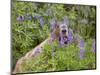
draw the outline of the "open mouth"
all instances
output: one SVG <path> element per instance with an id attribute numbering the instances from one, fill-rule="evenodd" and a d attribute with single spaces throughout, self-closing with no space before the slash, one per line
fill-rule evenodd
<path id="1" fill-rule="evenodd" d="M 68 39 L 67 36 L 64 36 L 63 39 L 64 40 L 64 44 L 67 44 L 68 43 Z"/>
<path id="2" fill-rule="evenodd" d="M 59 42 L 60 40 L 60 44 L 65 45 L 63 44 L 68 44 L 68 39 L 67 35 L 65 35 L 61 34 L 60 38 Z"/>

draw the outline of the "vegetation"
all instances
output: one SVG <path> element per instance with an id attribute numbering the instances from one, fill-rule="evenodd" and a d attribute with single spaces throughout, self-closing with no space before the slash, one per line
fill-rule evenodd
<path id="1" fill-rule="evenodd" d="M 43 48 L 43 52 L 40 56 L 33 58 L 30 59 L 23 64 L 22 63 L 23 69 L 22 67 L 22 72 L 40 72 L 57 71 L 72 70 L 91 69 L 95 69 L 96 67 L 95 54 L 96 30 L 96 7 L 94 6 L 78 5 L 60 4 L 44 3 L 28 2 L 12 1 L 12 23 L 11 28 L 12 26 L 12 59 L 12 69 L 13 69 L 18 59 L 23 56 L 29 51 L 36 46 L 46 39 L 50 34 L 52 32 L 52 28 L 51 25 L 53 24 L 53 20 L 56 18 L 58 21 L 62 21 L 62 19 L 66 16 L 68 17 L 69 21 L 69 29 L 70 27 L 73 32 L 73 34 L 72 36 L 74 37 L 73 42 L 69 43 L 66 47 L 63 48 L 59 47 L 59 45 L 57 41 L 55 41 L 54 40 L 53 45 L 48 44 Z M 77 35 L 79 35 L 83 41 L 83 42 L 77 39 Z M 80 41 L 78 42 L 76 44 L 76 41 Z M 54 49 L 54 50 L 52 53 L 52 49 Z"/>

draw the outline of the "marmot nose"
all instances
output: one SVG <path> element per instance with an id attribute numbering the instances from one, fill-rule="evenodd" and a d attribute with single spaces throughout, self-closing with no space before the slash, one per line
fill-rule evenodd
<path id="1" fill-rule="evenodd" d="M 63 33 L 67 32 L 65 31 L 67 30 L 62 30 Z"/>
<path id="2" fill-rule="evenodd" d="M 67 44 L 69 42 L 65 41 L 64 44 Z"/>

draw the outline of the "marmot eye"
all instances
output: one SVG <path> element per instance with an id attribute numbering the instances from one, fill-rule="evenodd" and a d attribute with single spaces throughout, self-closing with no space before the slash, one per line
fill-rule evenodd
<path id="1" fill-rule="evenodd" d="M 67 32 L 65 31 L 67 30 L 62 30 L 63 33 Z"/>

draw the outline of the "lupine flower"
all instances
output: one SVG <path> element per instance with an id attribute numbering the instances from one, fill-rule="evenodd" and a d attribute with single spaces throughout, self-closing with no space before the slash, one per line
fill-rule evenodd
<path id="1" fill-rule="evenodd" d="M 83 59 L 85 51 L 84 50 L 84 40 L 82 38 L 80 41 L 80 59 Z"/>
<path id="2" fill-rule="evenodd" d="M 43 29 L 44 23 L 44 19 L 42 17 L 39 19 L 40 25 Z"/>
<path id="3" fill-rule="evenodd" d="M 95 44 L 95 40 L 93 40 L 92 47 L 92 52 L 94 53 L 96 49 Z"/>
<path id="4" fill-rule="evenodd" d="M 36 20 L 39 20 L 40 24 L 40 25 L 43 29 L 44 23 L 45 23 L 43 17 L 42 19 L 41 15 L 38 14 L 34 16 L 35 21 Z"/>
<path id="5" fill-rule="evenodd" d="M 82 38 L 80 41 L 80 47 L 83 48 L 84 48 L 84 40 Z"/>
<path id="6" fill-rule="evenodd" d="M 82 49 L 80 49 L 80 60 L 83 59 L 85 51 Z"/>
<path id="7" fill-rule="evenodd" d="M 18 16 L 17 19 L 17 21 L 22 22 L 20 21 L 24 21 L 24 16 Z"/>
<path id="8" fill-rule="evenodd" d="M 73 36 L 71 32 L 69 30 L 68 35 L 68 42 L 71 43 L 73 39 Z"/>

